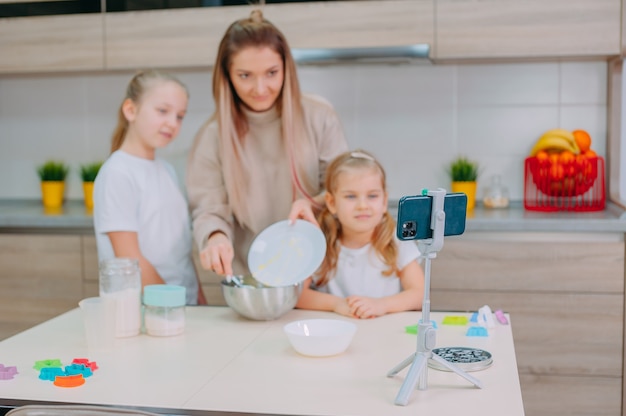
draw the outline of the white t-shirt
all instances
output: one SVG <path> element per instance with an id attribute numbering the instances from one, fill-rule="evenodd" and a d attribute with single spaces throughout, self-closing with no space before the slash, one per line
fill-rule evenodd
<path id="1" fill-rule="evenodd" d="M 94 186 L 94 224 L 99 261 L 115 257 L 111 242 L 106 233 L 116 231 L 137 232 L 140 249 L 143 255 L 154 267 L 167 284 L 186 286 L 187 304 L 197 304 L 198 282 L 192 258 L 192 241 L 190 217 L 187 203 L 178 184 L 175 171 L 171 165 L 162 159 L 149 160 L 133 156 L 119 149 L 111 155 L 99 171 Z"/>
<path id="2" fill-rule="evenodd" d="M 370 243 L 360 248 L 354 249 L 341 246 L 339 254 L 335 273 L 326 285 L 313 288 L 316 290 L 344 298 L 348 296 L 364 296 L 378 298 L 393 295 L 400 293 L 402 289 L 399 277 L 394 274 L 385 277 L 382 272 L 389 269 L 375 252 Z M 398 255 L 397 266 L 400 270 L 407 266 L 411 261 L 416 261 L 420 255 L 417 245 L 412 241 L 400 241 L 395 239 L 398 249 Z"/>

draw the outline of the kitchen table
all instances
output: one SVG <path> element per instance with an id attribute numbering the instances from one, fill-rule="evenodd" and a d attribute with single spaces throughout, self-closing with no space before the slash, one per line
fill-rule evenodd
<path id="1" fill-rule="evenodd" d="M 413 391 L 406 406 L 395 405 L 394 400 L 409 368 L 389 379 L 386 373 L 416 350 L 416 336 L 407 332 L 405 327 L 417 324 L 421 312 L 403 312 L 368 320 L 355 320 L 326 312 L 294 310 L 274 321 L 252 321 L 239 317 L 229 307 L 187 307 L 186 333 L 172 337 L 154 337 L 144 334 L 134 337 L 116 339 L 114 349 L 107 352 L 88 351 L 85 343 L 81 311 L 75 309 L 0 342 L 0 364 L 17 367 L 18 374 L 12 379 L 0 381 L 0 406 L 9 407 L 34 403 L 66 403 L 111 405 L 136 408 L 166 414 L 189 415 L 215 415 L 231 412 L 241 415 L 406 415 L 425 414 L 477 416 L 501 415 L 516 416 L 524 414 L 512 335 L 511 326 L 497 323 L 487 336 L 467 336 L 468 325 L 442 325 L 443 317 L 471 315 L 451 312 L 431 312 L 431 318 L 437 325 L 437 347 L 458 346 L 484 349 L 493 355 L 493 363 L 489 368 L 470 373 L 482 381 L 483 389 L 478 388 L 454 373 L 428 368 L 428 389 Z M 290 321 L 310 318 L 350 319 L 358 325 L 357 332 L 348 350 L 337 356 L 313 358 L 300 355 L 293 350 L 283 332 L 283 326 Z M 75 358 L 86 358 L 97 363 L 98 369 L 79 387 L 63 388 L 38 378 L 39 372 L 33 368 L 37 360 L 59 359 L 66 366 Z"/>

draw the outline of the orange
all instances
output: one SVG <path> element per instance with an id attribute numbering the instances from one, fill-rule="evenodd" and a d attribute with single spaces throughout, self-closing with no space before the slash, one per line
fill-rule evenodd
<path id="1" fill-rule="evenodd" d="M 562 151 L 559 155 L 559 160 L 562 165 L 567 166 L 571 164 L 575 161 L 575 154 L 569 151 Z"/>
<path id="2" fill-rule="evenodd" d="M 586 131 L 582 130 L 574 130 L 573 132 L 574 138 L 581 152 L 584 152 L 590 149 L 591 144 L 592 140 L 590 136 Z"/>
<path id="3" fill-rule="evenodd" d="M 590 158 L 597 157 L 597 153 L 594 151 L 590 149 L 588 150 L 587 150 L 582 153 L 586 158 Z"/>

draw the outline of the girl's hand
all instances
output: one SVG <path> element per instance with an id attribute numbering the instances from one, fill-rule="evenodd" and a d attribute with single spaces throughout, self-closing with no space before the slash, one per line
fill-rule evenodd
<path id="1" fill-rule="evenodd" d="M 362 319 L 368 319 L 384 315 L 387 313 L 384 306 L 384 302 L 380 299 L 358 296 L 351 296 L 345 299 L 350 309 L 351 314 L 356 317 Z"/>
<path id="2" fill-rule="evenodd" d="M 316 220 L 313 210 L 312 203 L 307 199 L 302 198 L 294 201 L 291 208 L 288 218 L 290 223 L 294 223 L 298 219 L 302 219 L 307 221 L 319 227 L 319 225 Z"/>
<path id="3" fill-rule="evenodd" d="M 347 299 L 340 299 L 335 305 L 333 311 L 338 314 L 353 318 L 357 317 L 352 313 L 351 309 L 346 300 Z"/>
<path id="4" fill-rule="evenodd" d="M 233 275 L 232 264 L 234 256 L 234 250 L 231 242 L 226 235 L 221 232 L 216 232 L 209 237 L 205 246 L 200 253 L 200 260 L 204 269 L 211 270 L 220 275 Z"/>

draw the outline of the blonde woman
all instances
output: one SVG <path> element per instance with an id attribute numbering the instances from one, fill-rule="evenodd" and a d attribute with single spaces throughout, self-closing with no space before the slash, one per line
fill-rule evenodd
<path id="1" fill-rule="evenodd" d="M 341 154 L 329 165 L 326 175 L 325 207 L 320 215 L 319 220 L 327 242 L 327 252 L 321 267 L 313 277 L 306 280 L 303 292 L 297 304 L 297 308 L 333 311 L 343 315 L 363 319 L 372 318 L 395 312 L 420 309 L 424 292 L 424 274 L 417 260 L 420 254 L 416 244 L 411 241 L 399 241 L 395 236 L 396 223 L 387 210 L 386 176 L 383 167 L 371 154 L 361 150 Z"/>
<path id="2" fill-rule="evenodd" d="M 221 275 L 249 273 L 246 258 L 252 239 L 266 227 L 280 220 L 301 218 L 316 223 L 315 214 L 321 209 L 323 201 L 323 176 L 328 162 L 348 148 L 339 119 L 328 103 L 300 93 L 295 64 L 285 37 L 276 27 L 264 18 L 259 10 L 254 10 L 248 18 L 236 21 L 227 30 L 220 43 L 213 74 L 213 89 L 216 111 L 197 133 L 188 161 L 187 188 L 193 221 L 194 236 L 199 248 L 201 264 L 206 269 Z"/>

